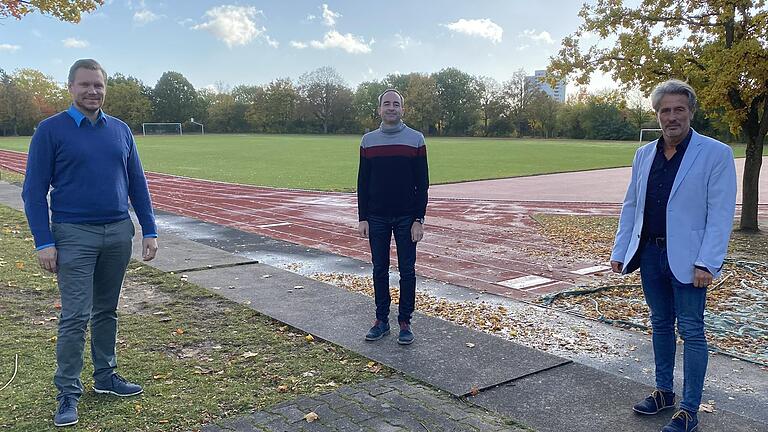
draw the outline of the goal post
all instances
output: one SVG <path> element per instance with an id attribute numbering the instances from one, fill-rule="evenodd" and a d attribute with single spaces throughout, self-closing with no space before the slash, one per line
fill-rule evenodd
<path id="1" fill-rule="evenodd" d="M 644 142 L 643 139 L 644 132 L 655 132 L 659 133 L 662 132 L 662 129 L 656 128 L 642 128 L 641 130 L 640 128 L 639 139 L 639 143 L 641 144 Z"/>
<path id="2" fill-rule="evenodd" d="M 183 135 L 182 123 L 161 122 L 149 123 L 142 123 L 142 132 L 144 136 L 149 135 L 170 134 L 174 134 Z"/>

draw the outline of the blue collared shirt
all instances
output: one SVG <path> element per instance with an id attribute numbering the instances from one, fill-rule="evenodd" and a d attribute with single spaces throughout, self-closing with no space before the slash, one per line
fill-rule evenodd
<path id="1" fill-rule="evenodd" d="M 666 220 L 667 206 L 673 185 L 681 163 L 692 136 L 692 129 L 684 140 L 676 146 L 676 152 L 668 161 L 664 153 L 664 141 L 663 137 L 659 139 L 656 148 L 656 154 L 648 177 L 643 226 L 643 237 L 666 237 Z"/>
<path id="2" fill-rule="evenodd" d="M 83 127 L 83 125 L 96 126 L 107 123 L 107 118 L 102 109 L 100 109 L 97 117 L 96 122 L 92 122 L 72 104 L 66 112 L 74 120 L 78 127 Z M 84 124 L 84 120 L 88 120 L 88 122 Z"/>

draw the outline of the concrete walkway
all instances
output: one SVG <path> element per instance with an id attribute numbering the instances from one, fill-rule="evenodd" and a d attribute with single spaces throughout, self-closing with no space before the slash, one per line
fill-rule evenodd
<path id="1" fill-rule="evenodd" d="M 580 364 L 418 313 L 414 315 L 413 326 L 418 339 L 412 346 L 397 346 L 393 335 L 373 343 L 363 342 L 362 335 L 370 324 L 373 303 L 370 298 L 248 259 L 214 247 L 173 235 L 162 235 L 162 250 L 152 265 L 164 270 L 185 270 L 188 280 L 299 329 L 364 355 L 444 392 L 401 381 L 369 384 L 381 388 L 363 391 L 359 388 L 349 388 L 311 399 L 322 403 L 300 400 L 240 419 L 225 421 L 220 427 L 232 430 L 419 430 L 418 425 L 426 426 L 423 430 L 520 430 L 519 426 L 506 424 L 507 417 L 523 422 L 538 431 L 658 431 L 668 416 L 644 418 L 633 415 L 629 407 L 650 392 L 651 388 L 626 378 Z M 767 431 L 768 424 L 719 408 L 714 414 L 702 414 L 702 431 Z M 328 408 L 323 415 L 325 420 L 311 423 L 295 421 L 298 413 L 324 404 Z M 353 410 L 363 410 L 359 419 L 342 410 L 344 392 L 351 392 L 363 399 Z M 18 187 L 0 184 L 0 202 L 18 207 Z M 479 394 L 466 399 L 476 407 L 464 407 L 454 399 L 445 399 L 445 393 L 465 398 L 473 389 L 480 390 Z M 442 419 L 442 424 L 423 423 L 429 417 Z M 271 418 L 274 423 L 258 425 L 261 418 Z M 211 233 L 222 228 L 211 224 L 205 224 Z M 416 398 L 403 399 L 413 392 Z M 478 408 L 494 413 L 491 417 Z"/>

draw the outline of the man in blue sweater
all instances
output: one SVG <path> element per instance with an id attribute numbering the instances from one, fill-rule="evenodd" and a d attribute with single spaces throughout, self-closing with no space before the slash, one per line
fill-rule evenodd
<path id="1" fill-rule="evenodd" d="M 43 120 L 36 130 L 30 145 L 23 191 L 25 211 L 34 239 L 40 266 L 49 272 L 56 273 L 61 297 L 61 309 L 56 350 L 57 366 L 54 382 L 58 390 L 58 406 L 54 419 L 55 426 L 66 426 L 78 423 L 77 403 L 84 390 L 81 378 L 86 328 L 91 322 L 91 352 L 94 369 L 94 392 L 130 397 L 143 392 L 142 387 L 127 381 L 115 372 L 116 362 L 117 305 L 122 284 L 131 255 L 134 226 L 128 213 L 129 201 L 133 206 L 143 231 L 142 254 L 145 261 L 153 259 L 157 250 L 157 231 L 146 179 L 130 129 L 124 122 L 101 111 L 106 95 L 106 72 L 95 60 L 83 59 L 74 63 L 69 72 L 68 87 L 73 102 L 68 110 Z M 50 220 L 48 198 L 50 188 Z"/>
<path id="2" fill-rule="evenodd" d="M 376 321 L 364 338 L 369 341 L 376 341 L 390 333 L 389 318 L 391 300 L 389 286 L 390 247 L 393 234 L 395 238 L 400 276 L 400 295 L 398 321 L 400 330 L 397 342 L 402 345 L 412 344 L 414 337 L 410 323 L 415 306 L 415 276 L 416 244 L 423 238 L 423 228 L 429 182 L 425 140 L 421 133 L 408 127 L 402 122 L 403 108 L 403 98 L 397 90 L 389 89 L 379 96 L 379 111 L 382 121 L 380 128 L 364 135 L 361 142 L 357 192 L 359 216 L 359 232 L 362 237 L 369 238 L 373 265 L 373 276 L 376 310 Z"/>

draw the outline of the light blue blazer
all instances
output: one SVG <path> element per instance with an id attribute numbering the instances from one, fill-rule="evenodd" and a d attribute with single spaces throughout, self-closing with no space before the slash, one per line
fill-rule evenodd
<path id="1" fill-rule="evenodd" d="M 736 172 L 732 149 L 723 143 L 693 131 L 691 139 L 682 160 L 671 190 L 666 212 L 666 241 L 669 266 L 675 278 L 682 283 L 693 283 L 694 266 L 705 266 L 716 278 L 720 273 L 727 250 L 735 212 L 736 192 Z M 624 263 L 623 274 L 630 273 L 639 267 L 639 257 L 635 257 L 638 250 L 642 229 L 648 178 L 656 152 L 657 140 L 643 146 L 637 150 L 633 163 L 631 180 L 623 203 L 617 232 L 610 260 Z"/>

